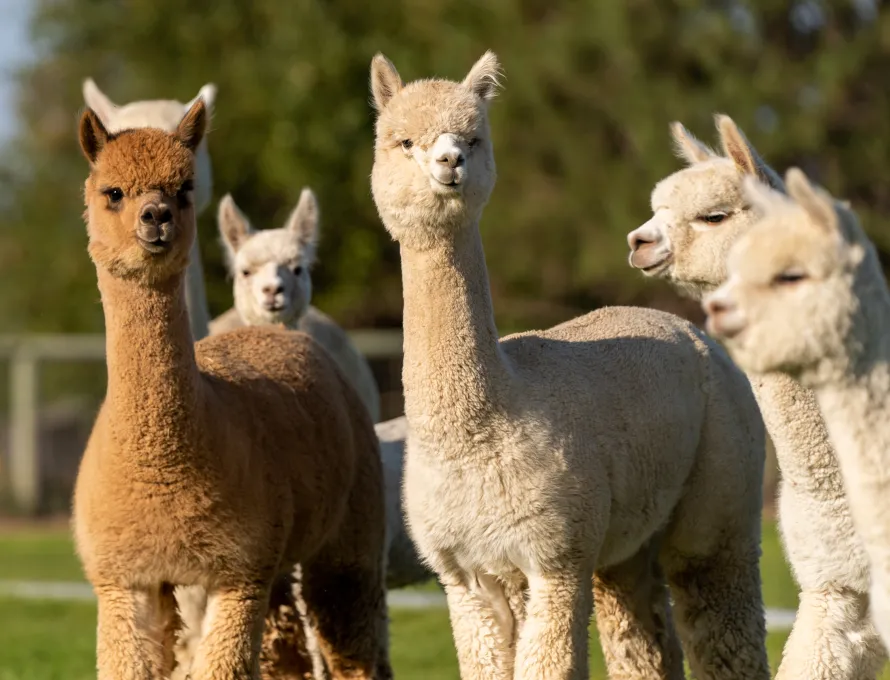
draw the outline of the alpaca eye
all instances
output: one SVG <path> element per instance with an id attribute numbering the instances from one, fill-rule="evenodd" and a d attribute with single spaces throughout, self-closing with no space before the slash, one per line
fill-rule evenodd
<path id="1" fill-rule="evenodd" d="M 303 267 L 298 265 L 293 268 L 293 271 L 296 276 L 300 276 L 303 271 Z"/>
<path id="2" fill-rule="evenodd" d="M 408 150 L 410 150 L 413 146 L 413 141 L 409 139 L 404 139 L 401 143 L 402 148 L 407 151 Z"/>
<path id="3" fill-rule="evenodd" d="M 704 221 L 710 224 L 720 224 L 727 218 L 727 214 L 722 212 L 716 212 L 708 214 L 704 217 Z"/>
<path id="4" fill-rule="evenodd" d="M 123 192 L 120 188 L 116 188 L 107 189 L 104 193 L 108 198 L 111 204 L 115 204 L 119 203 L 125 197 Z"/>
<path id="5" fill-rule="evenodd" d="M 251 273 L 249 269 L 242 269 L 241 272 L 242 276 L 247 277 L 249 277 Z"/>
<path id="6" fill-rule="evenodd" d="M 480 141 L 478 137 L 473 137 L 475 138 L 470 139 L 468 143 L 468 147 L 472 148 L 476 147 Z"/>
<path id="7" fill-rule="evenodd" d="M 806 279 L 807 275 L 803 272 L 795 270 L 790 270 L 777 274 L 773 279 L 773 283 L 777 285 L 791 285 L 802 281 Z"/>

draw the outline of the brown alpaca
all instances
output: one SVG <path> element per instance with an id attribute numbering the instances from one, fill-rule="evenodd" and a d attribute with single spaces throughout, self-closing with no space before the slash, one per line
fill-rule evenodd
<path id="1" fill-rule="evenodd" d="M 259 677 L 259 651 L 267 605 L 299 561 L 303 570 L 303 593 L 333 678 L 390 678 L 385 644 L 386 611 L 383 572 L 384 507 L 380 458 L 373 427 L 362 402 L 325 352 L 305 334 L 252 326 L 193 344 L 185 304 L 184 277 L 196 226 L 191 195 L 195 149 L 202 138 L 207 118 L 204 103 L 198 100 L 173 134 L 154 129 L 129 130 L 111 136 L 91 109 L 85 112 L 80 123 L 80 145 L 91 166 L 85 189 L 90 255 L 95 264 L 106 321 L 108 388 L 81 465 L 74 499 L 74 527 L 78 551 L 98 598 L 98 680 L 147 680 L 170 675 L 173 660 L 171 640 L 178 624 L 172 588 L 197 584 L 208 591 L 207 621 L 190 670 L 191 680 L 254 680 Z"/>

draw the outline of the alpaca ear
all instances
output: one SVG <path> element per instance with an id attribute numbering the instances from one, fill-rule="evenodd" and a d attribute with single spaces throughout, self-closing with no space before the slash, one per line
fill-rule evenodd
<path id="1" fill-rule="evenodd" d="M 744 195 L 750 202 L 756 213 L 763 216 L 788 205 L 788 200 L 784 195 L 773 189 L 753 175 L 745 175 L 742 179 L 742 186 Z"/>
<path id="2" fill-rule="evenodd" d="M 112 120 L 119 107 L 108 98 L 99 88 L 92 78 L 88 78 L 83 81 L 82 90 L 83 95 L 86 105 L 91 109 L 103 120 L 108 123 Z"/>
<path id="3" fill-rule="evenodd" d="M 754 175 L 773 188 L 780 190 L 784 189 L 783 183 L 776 173 L 767 166 L 741 130 L 730 117 L 724 114 L 716 114 L 715 120 L 724 153 L 727 157 L 731 159 L 740 173 L 744 175 Z"/>
<path id="4" fill-rule="evenodd" d="M 189 111 L 200 98 L 204 103 L 207 109 L 208 115 L 212 115 L 214 110 L 215 99 L 217 92 L 217 88 L 215 84 L 211 83 L 206 83 L 199 91 L 198 95 L 184 106 L 185 111 Z"/>
<path id="5" fill-rule="evenodd" d="M 675 154 L 680 158 L 691 164 L 703 162 L 715 157 L 714 152 L 708 147 L 700 141 L 678 120 L 670 124 L 670 131 L 674 142 Z"/>
<path id="6" fill-rule="evenodd" d="M 82 115 L 79 128 L 79 140 L 82 151 L 84 155 L 91 164 L 94 164 L 99 154 L 106 144 L 110 135 L 97 114 L 91 108 L 87 108 Z"/>
<path id="7" fill-rule="evenodd" d="M 838 216 L 834 206 L 834 201 L 830 195 L 822 189 L 811 184 L 803 171 L 796 167 L 792 167 L 786 173 L 785 183 L 790 197 L 799 204 L 816 224 L 828 231 L 835 231 L 838 227 Z"/>
<path id="8" fill-rule="evenodd" d="M 374 105 L 377 111 L 381 112 L 394 95 L 398 93 L 404 86 L 401 77 L 393 64 L 381 53 L 377 53 L 372 60 L 371 67 L 371 89 Z"/>
<path id="9" fill-rule="evenodd" d="M 196 101 L 189 109 L 181 121 L 177 129 L 177 136 L 187 148 L 194 151 L 203 139 L 206 130 L 207 120 L 207 107 L 201 97 L 198 97 Z"/>
<path id="10" fill-rule="evenodd" d="M 297 205 L 287 220 L 286 228 L 297 236 L 299 243 L 308 250 L 313 251 L 317 242 L 319 222 L 319 208 L 316 196 L 310 188 L 304 186 Z"/>
<path id="11" fill-rule="evenodd" d="M 503 73 L 497 56 L 489 49 L 474 65 L 464 80 L 463 85 L 485 101 L 489 101 L 497 95 Z"/>
<path id="12" fill-rule="evenodd" d="M 219 231 L 228 256 L 229 262 L 233 263 L 236 254 L 253 233 L 247 218 L 240 210 L 236 204 L 231 194 L 227 193 L 220 201 L 217 218 Z"/>

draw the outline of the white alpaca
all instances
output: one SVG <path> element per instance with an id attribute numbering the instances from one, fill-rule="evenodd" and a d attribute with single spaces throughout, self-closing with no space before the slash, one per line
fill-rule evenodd
<path id="1" fill-rule="evenodd" d="M 83 83 L 82 91 L 85 102 L 99 117 L 109 132 L 113 134 L 122 130 L 147 127 L 158 128 L 168 132 L 174 132 L 185 114 L 198 98 L 202 99 L 212 114 L 216 93 L 216 85 L 209 83 L 204 85 L 194 99 L 184 104 L 176 100 L 152 100 L 138 101 L 119 106 L 104 94 L 92 79 L 88 78 Z M 189 263 L 186 275 L 186 300 L 193 338 L 197 341 L 208 336 L 209 316 L 199 244 L 195 238 L 189 257 Z M 194 197 L 196 216 L 210 204 L 212 188 L 212 168 L 205 138 L 195 152 L 195 186 Z"/>
<path id="2" fill-rule="evenodd" d="M 371 84 L 378 115 L 371 192 L 386 228 L 400 244 L 403 276 L 405 351 L 403 379 L 409 432 L 404 499 L 412 537 L 445 586 L 463 680 L 563 680 L 587 678 L 587 628 L 592 608 L 591 581 L 597 569 L 597 618 L 612 678 L 683 678 L 662 570 L 671 586 L 678 629 L 694 672 L 701 678 L 768 678 L 758 563 L 764 432 L 749 383 L 715 342 L 678 317 L 647 309 L 606 308 L 545 331 L 497 338 L 478 223 L 496 178 L 487 114 L 489 100 L 496 94 L 499 67 L 494 54 L 486 53 L 463 81 L 421 80 L 404 85 L 393 65 L 380 54 L 372 61 Z"/>
<path id="3" fill-rule="evenodd" d="M 777 677 L 781 680 L 873 680 L 887 656 L 869 617 L 867 603 L 868 561 L 847 502 L 840 468 L 814 394 L 786 375 L 775 374 L 750 376 L 782 473 L 780 491 L 779 524 L 787 556 L 801 589 L 799 613 L 786 645 Z M 781 180 L 762 160 L 730 117 L 719 115 L 716 120 L 724 156 L 720 156 L 694 138 L 679 122 L 670 127 L 680 156 L 690 165 L 659 182 L 651 194 L 653 218 L 628 235 L 631 264 L 649 275 L 668 279 L 682 292 L 699 300 L 726 280 L 726 252 L 760 219 L 742 190 L 743 178 L 756 177 L 777 188 L 784 188 Z"/>
<path id="4" fill-rule="evenodd" d="M 234 282 L 235 310 L 242 325 L 282 324 L 288 328 L 307 332 L 328 351 L 358 391 L 374 422 L 378 421 L 380 412 L 379 391 L 369 366 L 341 328 L 319 311 L 310 307 L 312 288 L 310 270 L 315 260 L 319 220 L 319 210 L 316 197 L 309 188 L 304 188 L 297 204 L 283 228 L 255 231 L 230 194 L 226 194 L 220 202 L 218 213 L 218 223 Z M 220 332 L 212 324 L 211 333 Z"/>
<path id="5" fill-rule="evenodd" d="M 872 616 L 885 644 L 890 640 L 890 474 L 890 297 L 876 252 L 847 205 L 835 202 L 825 191 L 812 187 L 801 170 L 791 169 L 785 177 L 790 199 L 751 179 L 745 182 L 746 195 L 764 217 L 729 251 L 727 283 L 705 299 L 709 330 L 723 339 L 739 364 L 755 374 L 783 371 L 814 390 L 836 450 L 856 528 L 863 541 L 871 568 L 870 604 Z M 846 559 L 845 546 L 825 546 L 836 551 L 838 560 Z"/>

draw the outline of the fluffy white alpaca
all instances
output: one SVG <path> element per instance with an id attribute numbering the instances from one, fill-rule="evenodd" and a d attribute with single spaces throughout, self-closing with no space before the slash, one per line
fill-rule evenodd
<path id="1" fill-rule="evenodd" d="M 606 308 L 545 331 L 497 338 L 478 223 L 496 180 L 487 106 L 496 92 L 499 68 L 495 55 L 487 52 L 462 82 L 424 79 L 404 85 L 393 65 L 380 54 L 372 62 L 371 85 L 378 116 L 371 192 L 386 228 L 400 244 L 404 293 L 405 356 L 403 377 L 409 433 L 404 498 L 413 539 L 445 587 L 463 680 L 563 680 L 587 678 L 587 645 L 594 570 L 603 575 L 597 584 L 597 618 L 612 678 L 683 678 L 681 654 L 673 633 L 662 567 L 671 586 L 678 631 L 696 676 L 711 678 L 768 678 L 758 563 L 764 436 L 762 423 L 747 380 L 715 342 L 678 317 L 646 309 Z"/>
<path id="2" fill-rule="evenodd" d="M 187 103 L 182 103 L 176 100 L 152 100 L 138 101 L 119 106 L 103 93 L 92 79 L 88 78 L 83 83 L 82 91 L 85 102 L 100 118 L 108 131 L 113 134 L 126 129 L 149 127 L 159 128 L 168 132 L 174 132 L 185 114 L 199 97 L 203 100 L 208 111 L 212 112 L 216 94 L 216 85 L 209 83 L 204 85 L 194 99 Z M 193 338 L 197 341 L 208 335 L 209 316 L 199 244 L 196 238 L 191 249 L 186 278 L 186 301 Z M 195 183 L 194 198 L 196 215 L 201 213 L 210 204 L 212 188 L 212 168 L 205 138 L 195 152 Z"/>
<path id="3" fill-rule="evenodd" d="M 316 197 L 309 188 L 303 188 L 297 205 L 282 228 L 255 231 L 230 194 L 226 194 L 220 202 L 218 212 L 218 223 L 234 283 L 235 310 L 243 325 L 282 324 L 291 329 L 307 332 L 328 351 L 358 391 L 374 422 L 378 422 L 380 410 L 379 391 L 368 363 L 353 345 L 344 331 L 318 310 L 310 307 L 312 288 L 310 270 L 315 260 L 319 223 L 319 210 Z M 213 323 L 211 333 L 219 332 L 217 323 Z"/>
<path id="4" fill-rule="evenodd" d="M 779 501 L 779 524 L 788 559 L 801 589 L 798 615 L 786 645 L 778 674 L 778 680 L 872 680 L 887 657 L 867 608 L 868 562 L 862 543 L 854 527 L 838 462 L 814 394 L 785 374 L 749 375 L 782 471 Z M 628 235 L 631 264 L 649 275 L 667 279 L 682 292 L 699 300 L 726 280 L 726 252 L 760 219 L 741 187 L 745 177 L 756 177 L 781 190 L 784 183 L 765 163 L 731 119 L 719 114 L 716 119 L 723 155 L 718 155 L 691 135 L 679 122 L 670 126 L 678 153 L 690 165 L 657 183 L 651 198 L 653 218 Z"/>
<path id="5" fill-rule="evenodd" d="M 753 373 L 785 372 L 814 390 L 838 457 L 855 523 L 871 565 L 870 612 L 886 645 L 890 640 L 890 484 L 890 297 L 876 252 L 848 205 L 836 202 L 826 192 L 811 185 L 801 170 L 790 169 L 785 178 L 790 199 L 753 180 L 745 180 L 746 196 L 764 217 L 729 251 L 727 283 L 704 300 L 709 329 L 724 341 L 739 364 Z M 839 560 L 847 558 L 844 545 L 835 547 Z"/>

